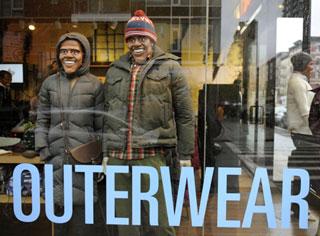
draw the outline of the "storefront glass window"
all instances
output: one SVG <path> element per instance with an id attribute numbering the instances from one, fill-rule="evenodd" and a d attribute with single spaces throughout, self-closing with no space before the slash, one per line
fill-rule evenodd
<path id="1" fill-rule="evenodd" d="M 207 189 L 209 195 L 202 224 L 198 227 L 192 226 L 195 216 L 191 213 L 193 192 L 185 193 L 180 225 L 176 227 L 176 235 L 228 235 L 233 234 L 258 235 L 315 235 L 319 214 L 315 209 L 320 195 L 319 185 L 314 181 L 319 179 L 318 167 L 319 143 L 310 130 L 307 139 L 313 139 L 311 147 L 299 149 L 295 142 L 295 133 L 288 122 L 288 85 L 294 71 L 291 61 L 291 57 L 301 52 L 309 53 L 313 61 L 313 70 L 308 83 L 312 89 L 320 85 L 320 49 L 319 14 L 320 6 L 318 0 L 161 0 L 122 0 L 116 1 L 84 0 L 61 1 L 57 0 L 1 0 L 0 5 L 0 69 L 12 73 L 12 80 L 8 88 L 0 81 L 7 101 L 0 102 L 0 214 L 6 216 L 0 222 L 0 227 L 6 234 L 19 235 L 27 226 L 22 223 L 17 224 L 11 204 L 9 181 L 14 168 L 18 162 L 37 163 L 38 153 L 34 153 L 33 160 L 23 156 L 26 150 L 34 150 L 34 136 L 26 131 L 35 129 L 35 122 L 30 117 L 35 114 L 34 102 L 46 78 L 57 73 L 56 45 L 60 36 L 68 32 L 79 32 L 88 39 L 91 49 L 90 72 L 99 78 L 101 83 L 120 83 L 121 76 L 106 79 L 106 74 L 114 62 L 129 51 L 125 37 L 127 23 L 137 9 L 141 9 L 154 22 L 157 38 L 156 44 L 164 51 L 177 57 L 190 89 L 194 119 L 195 141 L 191 144 L 196 148 L 191 158 L 194 169 L 198 204 L 202 193 Z M 296 208 L 292 208 L 292 218 L 288 229 L 281 226 L 283 197 L 283 175 L 287 167 L 306 170 L 310 177 L 310 193 L 307 199 L 309 206 L 309 218 L 315 218 L 306 229 L 300 229 Z M 237 168 L 242 172 L 228 176 L 225 188 L 231 195 L 220 195 L 225 189 L 217 184 L 224 167 L 228 169 Z M 160 104 L 161 110 L 153 111 L 165 120 L 168 112 L 174 118 L 171 106 L 161 103 L 161 86 L 153 97 Z M 46 232 L 51 233 L 51 223 L 44 217 L 45 213 L 41 207 L 40 222 L 32 223 L 31 231 L 37 232 L 46 225 Z M 173 171 L 172 188 L 177 194 L 179 181 L 178 157 L 174 156 L 170 162 Z M 265 209 L 261 213 L 253 206 L 267 204 L 266 197 L 270 189 L 275 217 Z M 261 184 L 255 200 L 252 189 L 255 173 L 262 168 Z M 208 166 L 215 168 L 211 184 L 203 181 Z M 246 216 L 250 204 L 256 211 L 249 226 Z M 155 85 L 164 78 L 160 71 L 158 76 L 150 77 Z M 226 198 L 226 216 L 223 216 L 222 197 Z M 148 100 L 142 91 L 141 102 Z M 123 87 L 119 86 L 119 97 L 124 92 Z M 11 154 L 17 156 L 17 160 L 10 161 Z M 43 172 L 43 162 L 36 166 Z M 277 223 L 273 228 L 271 217 Z M 303 119 L 308 120 L 308 111 Z M 119 98 L 115 103 L 121 106 Z M 310 111 L 311 99 L 307 106 Z M 299 186 L 291 191 L 299 191 Z M 25 201 L 30 201 L 30 195 Z"/>

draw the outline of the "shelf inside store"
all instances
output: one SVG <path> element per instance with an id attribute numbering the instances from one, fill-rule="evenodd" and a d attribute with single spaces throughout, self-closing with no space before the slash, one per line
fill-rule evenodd
<path id="1" fill-rule="evenodd" d="M 3 203 L 3 204 L 10 203 L 10 204 L 13 203 L 13 196 L 5 195 L 7 194 L 0 194 L 0 204 Z M 32 197 L 30 196 L 25 196 L 27 197 L 22 197 L 22 204 L 31 204 L 32 202 Z M 40 203 L 43 204 L 45 203 L 43 202 L 45 202 L 43 198 L 40 198 Z"/>
<path id="2" fill-rule="evenodd" d="M 6 154 L 1 154 L 0 157 L 0 164 L 19 164 L 23 163 L 34 164 L 39 164 L 41 165 L 45 163 L 39 159 L 41 158 L 38 156 L 32 157 L 34 158 L 29 158 L 25 157 L 18 153 L 8 153 Z M 0 194 L 0 203 L 6 204 L 7 203 L 13 203 L 13 197 L 5 194 L 3 193 L 4 194 Z M 25 196 L 27 197 L 22 197 L 22 203 L 31 204 L 32 200 L 31 196 Z M 44 200 L 42 197 L 40 201 L 43 205 L 44 202 Z"/>
<path id="3" fill-rule="evenodd" d="M 0 164 L 18 164 L 22 163 L 37 164 L 44 164 L 44 162 L 40 160 L 40 157 L 38 156 L 31 158 L 29 158 L 25 157 L 18 153 L 7 153 L 9 154 L 4 154 L 0 155 Z"/>

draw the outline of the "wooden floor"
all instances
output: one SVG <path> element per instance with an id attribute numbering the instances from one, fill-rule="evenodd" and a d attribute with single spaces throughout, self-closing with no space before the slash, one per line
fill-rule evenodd
<path id="1" fill-rule="evenodd" d="M 184 216 L 180 227 L 176 228 L 177 236 L 210 236 L 214 235 L 221 236 L 291 236 L 315 236 L 318 224 L 319 212 L 315 210 L 311 209 L 311 215 L 314 220 L 309 222 L 309 227 L 305 230 L 299 229 L 298 224 L 298 219 L 294 217 L 290 217 L 292 223 L 290 229 L 281 229 L 281 193 L 276 187 L 272 187 L 272 196 L 275 209 L 277 228 L 273 229 L 268 229 L 266 219 L 264 215 L 254 215 L 251 228 L 247 229 L 239 228 L 235 229 L 219 228 L 217 226 L 217 211 L 216 194 L 210 196 L 210 199 L 207 208 L 205 220 L 205 224 L 203 228 L 197 228 L 191 227 L 190 218 L 187 214 L 184 208 Z M 242 173 L 239 179 L 239 185 L 241 197 L 241 202 L 230 202 L 227 206 L 227 220 L 238 220 L 242 221 L 245 210 L 246 209 L 248 196 L 251 189 L 252 178 L 246 170 L 242 169 Z M 260 194 L 256 203 L 263 203 L 263 199 Z"/>

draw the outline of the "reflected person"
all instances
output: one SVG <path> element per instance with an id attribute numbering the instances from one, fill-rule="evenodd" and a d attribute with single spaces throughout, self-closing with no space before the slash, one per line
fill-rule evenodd
<path id="1" fill-rule="evenodd" d="M 3 70 L 1 70 L 0 73 L 0 107 L 11 106 L 10 86 L 10 85 L 12 81 L 12 75 L 9 71 Z"/>
<path id="2" fill-rule="evenodd" d="M 308 118 L 311 104 L 314 94 L 311 87 L 309 83 L 312 73 L 314 63 L 311 56 L 305 52 L 301 52 L 296 54 L 291 57 L 291 62 L 293 66 L 293 72 L 288 82 L 287 97 L 287 110 L 288 128 L 295 146 L 298 150 L 305 147 L 312 146 L 308 140 L 308 136 L 312 135 L 309 125 Z"/>
<path id="3" fill-rule="evenodd" d="M 11 128 L 15 126 L 19 121 L 19 115 L 17 111 L 16 110 L 11 98 L 11 94 L 10 87 L 12 80 L 12 75 L 9 71 L 5 70 L 0 70 L 0 136 L 9 136 Z"/>

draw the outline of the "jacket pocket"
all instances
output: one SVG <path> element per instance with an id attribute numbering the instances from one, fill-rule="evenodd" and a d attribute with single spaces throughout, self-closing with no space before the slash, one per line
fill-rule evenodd
<path id="1" fill-rule="evenodd" d="M 107 83 L 111 85 L 115 85 L 117 83 L 122 80 L 122 76 L 114 76 L 112 77 L 111 77 L 107 79 Z"/>
<path id="2" fill-rule="evenodd" d="M 165 113 L 164 112 L 164 105 L 162 101 L 160 100 L 155 96 L 150 95 L 146 97 L 141 100 L 141 112 L 139 112 L 140 117 L 139 120 L 141 123 L 141 125 L 144 129 L 149 131 L 163 126 Z"/>
<path id="3" fill-rule="evenodd" d="M 167 77 L 168 77 L 168 73 L 162 73 L 158 71 L 154 71 L 152 72 L 148 74 L 147 73 L 147 78 L 157 81 L 161 80 Z"/>
<path id="4" fill-rule="evenodd" d="M 169 89 L 169 77 L 167 73 L 153 72 L 146 76 L 146 79 L 144 80 L 143 89 L 145 95 L 151 94 L 156 95 L 162 95 L 166 93 Z"/>

